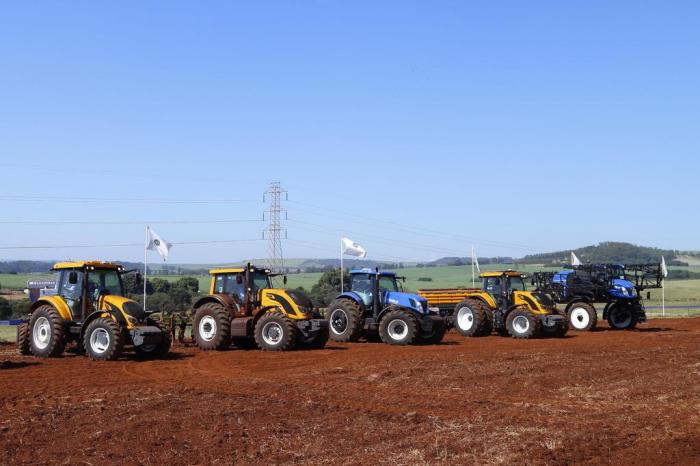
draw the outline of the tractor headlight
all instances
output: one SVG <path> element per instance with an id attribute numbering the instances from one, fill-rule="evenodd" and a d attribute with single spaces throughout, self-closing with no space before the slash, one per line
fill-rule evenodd
<path id="1" fill-rule="evenodd" d="M 129 316 L 128 318 L 128 322 L 133 325 L 139 324 L 136 318 Z"/>
<path id="2" fill-rule="evenodd" d="M 411 301 L 414 308 L 418 311 L 422 313 L 426 312 L 425 311 L 424 307 L 421 301 L 413 299 Z"/>
<path id="3" fill-rule="evenodd" d="M 629 297 L 630 295 L 629 291 L 623 286 L 619 285 L 615 285 L 614 289 L 618 291 L 621 295 L 625 297 Z"/>

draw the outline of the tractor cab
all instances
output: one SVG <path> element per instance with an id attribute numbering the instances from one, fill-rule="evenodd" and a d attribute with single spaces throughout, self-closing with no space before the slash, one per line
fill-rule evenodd
<path id="1" fill-rule="evenodd" d="M 274 275 L 271 270 L 267 269 L 251 266 L 244 268 L 232 268 L 214 269 L 209 272 L 212 278 L 210 285 L 210 294 L 229 295 L 236 299 L 241 303 L 246 303 L 249 298 L 252 303 L 259 302 L 260 291 L 264 289 L 269 289 L 273 288 L 271 279 Z"/>
<path id="2" fill-rule="evenodd" d="M 55 295 L 61 297 L 70 310 L 73 320 L 79 322 L 83 320 L 93 311 L 102 308 L 107 297 L 112 296 L 121 297 L 125 295 L 122 277 L 124 271 L 121 265 L 103 262 L 92 261 L 90 262 L 68 262 L 55 264 L 52 270 L 56 272 L 56 288 Z"/>
<path id="3" fill-rule="evenodd" d="M 482 290 L 489 294 L 496 302 L 499 308 L 506 309 L 514 305 L 516 292 L 522 292 L 527 291 L 524 279 L 524 275 L 516 271 L 496 271 L 494 272 L 485 272 L 480 275 L 482 279 Z"/>
<path id="4" fill-rule="evenodd" d="M 398 281 L 396 274 L 392 272 L 376 272 L 369 269 L 351 271 L 351 289 L 362 301 L 366 307 L 371 308 L 374 303 L 374 296 L 380 295 L 380 300 L 378 303 L 380 307 L 384 307 L 384 299 L 387 293 L 394 292 L 398 293 L 403 291 Z"/>

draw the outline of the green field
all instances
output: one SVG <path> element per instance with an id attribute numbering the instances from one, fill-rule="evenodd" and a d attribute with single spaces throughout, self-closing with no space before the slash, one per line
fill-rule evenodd
<path id="1" fill-rule="evenodd" d="M 12 342 L 16 341 L 16 327 L 12 326 L 0 326 L 0 342 L 4 342 L 8 341 Z"/>

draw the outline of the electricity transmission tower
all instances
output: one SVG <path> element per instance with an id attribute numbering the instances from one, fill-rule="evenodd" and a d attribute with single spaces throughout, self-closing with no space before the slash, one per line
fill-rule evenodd
<path id="1" fill-rule="evenodd" d="M 284 196 L 284 200 L 288 200 L 288 196 L 287 191 L 282 188 L 280 182 L 272 182 L 263 197 L 263 201 L 268 203 L 268 208 L 265 212 L 268 216 L 268 227 L 264 231 L 262 236 L 268 240 L 268 266 L 273 272 L 280 273 L 284 273 L 284 264 L 281 241 L 283 233 L 286 239 L 286 228 L 282 227 L 283 214 L 286 221 L 286 209 L 281 206 L 282 196 Z"/>

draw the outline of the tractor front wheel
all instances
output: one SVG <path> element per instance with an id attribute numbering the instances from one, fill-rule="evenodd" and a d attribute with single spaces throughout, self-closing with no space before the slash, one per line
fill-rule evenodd
<path id="1" fill-rule="evenodd" d="M 221 304 L 210 302 L 203 305 L 196 310 L 193 322 L 193 334 L 195 342 L 199 348 L 206 351 L 213 350 L 223 350 L 228 348 L 231 342 L 229 314 Z"/>
<path id="2" fill-rule="evenodd" d="M 329 333 L 330 339 L 340 342 L 354 342 L 359 339 L 362 325 L 362 312 L 359 304 L 349 299 L 337 299 L 329 305 L 326 313 L 329 323 Z"/>
<path id="3" fill-rule="evenodd" d="M 506 319 L 506 327 L 508 332 L 513 338 L 522 339 L 527 339 L 535 337 L 539 332 L 539 322 L 535 316 L 530 312 L 526 310 L 520 310 L 516 309 L 509 313 Z"/>
<path id="4" fill-rule="evenodd" d="M 58 356 L 64 352 L 66 341 L 64 322 L 59 313 L 50 305 L 41 305 L 32 313 L 29 324 L 29 345 L 31 353 L 38 357 L 46 358 Z"/>
<path id="5" fill-rule="evenodd" d="M 293 349 L 296 346 L 298 329 L 292 321 L 279 311 L 269 311 L 256 322 L 254 334 L 256 342 L 259 348 L 265 351 L 285 351 Z"/>
<path id="6" fill-rule="evenodd" d="M 632 306 L 618 303 L 613 305 L 608 311 L 607 319 L 611 328 L 615 330 L 629 330 L 634 329 L 638 322 Z"/>
<path id="7" fill-rule="evenodd" d="M 416 320 L 409 312 L 402 310 L 393 310 L 384 315 L 379 324 L 379 333 L 382 340 L 386 343 L 393 345 L 407 345 L 411 344 L 416 340 L 418 333 Z"/>
<path id="8" fill-rule="evenodd" d="M 104 361 L 117 359 L 121 353 L 123 345 L 121 330 L 118 324 L 110 318 L 97 318 L 88 325 L 83 338 L 83 345 L 87 354 L 91 359 Z"/>

